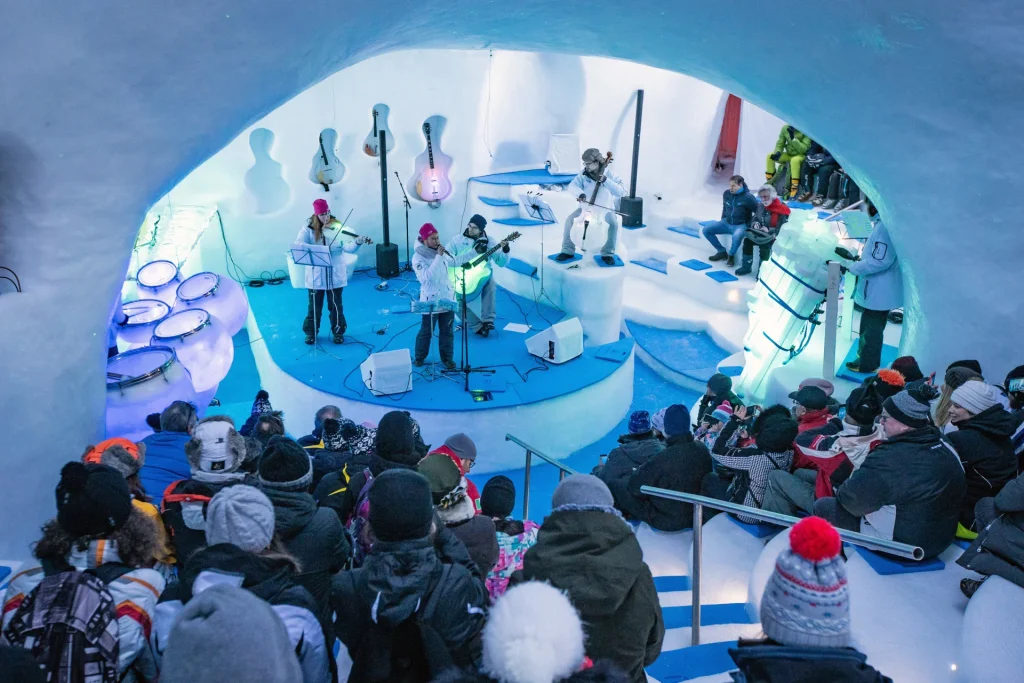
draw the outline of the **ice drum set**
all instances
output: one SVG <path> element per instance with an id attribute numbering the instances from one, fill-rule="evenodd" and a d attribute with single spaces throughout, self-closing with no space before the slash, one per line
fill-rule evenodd
<path id="1" fill-rule="evenodd" d="M 138 440 L 152 432 L 146 423 L 147 415 L 161 411 L 176 400 L 193 403 L 202 417 L 232 364 L 234 353 L 232 337 L 244 326 L 248 313 L 248 302 L 242 287 L 235 281 L 210 272 L 202 272 L 182 280 L 177 264 L 166 260 L 156 260 L 143 265 L 136 274 L 138 298 L 121 303 L 126 322 L 116 326 L 119 341 L 126 350 L 109 359 L 107 365 L 106 435 Z"/>

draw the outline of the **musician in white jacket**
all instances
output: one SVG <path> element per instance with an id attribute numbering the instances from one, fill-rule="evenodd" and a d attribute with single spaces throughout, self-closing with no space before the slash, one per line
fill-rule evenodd
<path id="1" fill-rule="evenodd" d="M 491 255 L 488 259 L 471 269 L 472 276 L 466 281 L 466 296 L 471 302 L 474 298 L 476 287 L 480 287 L 480 317 L 467 305 L 466 312 L 468 324 L 475 333 L 486 338 L 494 328 L 496 288 L 491 271 L 491 260 L 499 267 L 504 267 L 508 262 L 509 244 L 502 240 L 500 250 Z M 474 260 L 496 245 L 486 233 L 487 219 L 475 213 L 470 219 L 465 231 L 451 239 L 445 249 L 453 257 L 452 266 L 457 267 Z M 462 297 L 461 288 L 457 282 L 455 296 Z M 483 285 L 476 285 L 480 280 L 484 281 Z"/>
<path id="2" fill-rule="evenodd" d="M 419 230 L 418 242 L 412 260 L 413 269 L 420 284 L 420 302 L 435 302 L 446 300 L 453 302 L 455 297 L 454 287 L 448 272 L 448 266 L 452 264 L 452 259 L 440 241 L 438 230 L 430 223 L 425 223 Z M 439 350 L 442 363 L 449 371 L 456 368 L 453 358 L 454 346 L 454 311 L 446 311 L 438 313 L 422 315 L 421 327 L 416 339 L 414 364 L 418 367 L 423 366 L 429 352 L 434 325 L 438 328 Z"/>
<path id="3" fill-rule="evenodd" d="M 621 178 L 606 169 L 601 173 L 601 165 L 604 157 L 597 148 L 588 148 L 582 155 L 584 170 L 568 185 L 567 190 L 583 198 L 578 208 L 565 219 L 561 252 L 555 259 L 561 262 L 570 261 L 575 256 L 575 245 L 571 238 L 571 230 L 576 219 L 585 210 L 589 208 L 595 218 L 604 210 L 604 219 L 608 225 L 607 239 L 601 249 L 602 260 L 608 265 L 614 264 L 614 256 L 619 226 L 618 199 L 626 193 Z M 594 207 L 589 206 L 595 187 L 599 182 L 600 187 L 593 202 Z"/>
<path id="4" fill-rule="evenodd" d="M 306 336 L 305 343 L 312 346 L 318 333 L 325 299 L 327 303 L 334 343 L 341 344 L 347 325 L 343 312 L 342 291 L 347 284 L 347 270 L 343 257 L 344 253 L 354 253 L 362 244 L 373 243 L 370 239 L 362 236 L 356 237 L 354 242 L 342 239 L 341 223 L 331 214 L 327 201 L 319 198 L 313 204 L 314 212 L 296 238 L 296 243 L 330 246 L 332 268 L 305 266 L 305 285 L 308 291 L 308 303 L 307 314 L 301 327 Z"/>

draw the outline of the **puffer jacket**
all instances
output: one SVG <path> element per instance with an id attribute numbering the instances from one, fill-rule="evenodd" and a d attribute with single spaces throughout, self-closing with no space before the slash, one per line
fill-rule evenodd
<path id="1" fill-rule="evenodd" d="M 775 240 L 784 224 L 788 221 L 792 210 L 776 196 L 770 204 L 766 207 L 762 202 L 758 201 L 757 210 L 744 237 L 757 245 L 767 244 Z"/>
<path id="2" fill-rule="evenodd" d="M 443 564 L 431 539 L 399 542 L 377 542 L 361 568 L 336 574 L 332 582 L 332 605 L 336 615 L 335 632 L 347 648 L 353 663 L 349 680 L 364 683 L 425 683 L 450 665 L 462 667 L 474 666 L 479 660 L 487 597 L 482 582 L 461 564 Z"/>
<path id="3" fill-rule="evenodd" d="M 848 265 L 849 272 L 859 277 L 854 294 L 855 302 L 868 310 L 891 310 L 903 306 L 903 285 L 902 274 L 898 258 L 885 224 L 876 217 L 874 227 L 862 251 L 861 259 Z"/>
<path id="4" fill-rule="evenodd" d="M 421 243 L 416 245 L 412 261 L 413 268 L 420 285 L 420 291 L 419 302 L 432 302 L 440 300 L 454 300 L 455 296 L 454 286 L 449 275 L 448 266 L 451 261 L 451 257 L 438 257 L 437 252 Z"/>
<path id="5" fill-rule="evenodd" d="M 175 481 L 188 479 L 192 476 L 190 466 L 184 448 L 191 439 L 189 434 L 182 432 L 160 432 L 146 436 L 142 441 L 146 446 L 146 460 L 139 472 L 139 479 L 151 500 L 159 509 L 163 494 L 167 487 Z"/>
<path id="6" fill-rule="evenodd" d="M 834 419 L 825 427 L 800 434 L 794 444 L 796 456 L 792 470 L 804 468 L 816 470 L 815 498 L 834 496 L 834 489 L 847 479 L 863 463 L 871 449 L 884 440 L 884 433 L 880 425 L 865 433 L 864 428 L 855 427 Z M 835 423 L 839 423 L 840 431 L 829 434 Z"/>
<path id="7" fill-rule="evenodd" d="M 626 478 L 651 458 L 665 449 L 664 443 L 651 432 L 645 434 L 635 435 L 631 434 L 620 436 L 618 440 L 620 445 L 611 451 L 604 465 L 597 469 L 596 474 L 606 483 Z"/>
<path id="8" fill-rule="evenodd" d="M 445 525 L 463 544 L 483 576 L 488 575 L 498 561 L 499 551 L 493 519 L 483 515 L 477 515 L 475 507 L 468 495 L 463 495 L 455 504 L 447 508 L 437 507 L 437 515 Z"/>
<path id="9" fill-rule="evenodd" d="M 784 125 L 781 130 L 775 146 L 772 153 L 781 153 L 792 157 L 805 155 L 808 151 L 811 145 L 811 140 L 808 136 L 792 126 Z"/>
<path id="10" fill-rule="evenodd" d="M 356 240 L 347 240 L 340 232 L 341 225 L 334 218 L 329 226 L 325 226 L 321 240 L 317 243 L 312 227 L 312 217 L 297 235 L 295 242 L 301 244 L 330 246 L 331 261 L 332 265 L 330 269 L 305 266 L 305 285 L 307 289 L 320 290 L 342 288 L 347 286 L 348 276 L 348 264 L 351 260 L 345 257 L 346 254 L 354 254 L 361 245 Z"/>
<path id="11" fill-rule="evenodd" d="M 646 486 L 699 494 L 702 480 L 712 469 L 712 460 L 707 447 L 688 432 L 668 438 L 666 448 L 652 457 L 635 471 L 627 480 L 625 495 L 617 487 L 611 489 L 616 498 L 616 505 L 631 517 L 647 523 L 652 528 L 663 531 L 676 531 L 692 527 L 693 513 L 692 504 L 648 496 L 641 493 L 640 488 Z"/>
<path id="12" fill-rule="evenodd" d="M 352 549 L 337 515 L 329 509 L 319 508 L 311 495 L 304 492 L 281 491 L 265 486 L 263 490 L 273 504 L 275 515 L 275 532 L 290 554 L 298 560 L 301 572 L 294 577 L 295 582 L 308 590 L 317 605 L 316 614 L 328 639 L 332 634 L 329 602 L 331 577 L 344 567 L 351 555 Z"/>
<path id="13" fill-rule="evenodd" d="M 921 547 L 926 558 L 935 557 L 946 549 L 955 537 L 961 500 L 965 492 L 964 470 L 955 451 L 937 428 L 929 425 L 887 439 L 872 449 L 861 465 L 836 492 L 836 500 L 852 515 L 865 518 L 861 523 L 870 527 L 866 533 Z"/>
<path id="14" fill-rule="evenodd" d="M 154 623 L 153 645 L 159 657 L 166 651 L 174 621 L 194 594 L 222 579 L 225 573 L 242 577 L 241 587 L 270 605 L 282 620 L 301 665 L 304 683 L 328 683 L 331 679 L 329 664 L 330 650 L 327 646 L 322 629 L 316 617 L 316 605 L 308 591 L 297 583 L 294 567 L 290 559 L 261 556 L 247 552 L 231 544 L 225 543 L 211 546 L 199 551 L 190 559 L 177 584 L 170 586 L 161 597 Z"/>
<path id="15" fill-rule="evenodd" d="M 966 481 L 966 492 L 961 503 L 959 521 L 970 530 L 974 522 L 974 507 L 980 499 L 997 495 L 1005 485 L 1017 476 L 1017 459 L 1013 451 L 1012 437 L 1016 427 L 1014 417 L 1000 405 L 996 405 L 967 420 L 955 424 L 957 429 L 946 436 L 955 448 L 965 471 Z"/>
<path id="16" fill-rule="evenodd" d="M 354 511 L 360 494 L 366 482 L 366 471 L 375 477 L 390 469 L 415 469 L 415 464 L 399 463 L 384 459 L 376 455 L 370 455 L 364 467 L 361 462 L 355 461 L 346 464 L 341 471 L 326 475 L 321 481 L 316 490 L 314 496 L 320 506 L 334 510 L 343 524 L 347 523 Z"/>
<path id="17" fill-rule="evenodd" d="M 566 592 L 579 614 L 587 634 L 586 652 L 593 658 L 607 659 L 622 668 L 635 683 L 645 683 L 644 667 L 654 662 L 660 654 L 664 635 L 664 624 L 660 605 L 649 567 L 644 563 L 642 550 L 631 528 L 613 508 L 564 507 L 554 510 L 541 527 L 536 545 L 526 553 L 522 572 L 516 572 L 513 583 L 523 580 L 545 581 Z"/>
<path id="18" fill-rule="evenodd" d="M 998 575 L 1024 588 L 1024 474 L 1005 485 L 996 497 L 983 499 L 977 505 L 979 518 L 995 518 L 979 534 L 972 544 L 957 561 L 961 566 L 986 575 Z"/>
<path id="19" fill-rule="evenodd" d="M 525 554 L 536 542 L 540 526 L 530 520 L 494 520 L 499 551 L 498 561 L 487 577 L 486 582 L 488 593 L 493 602 L 506 592 L 510 579 L 515 572 L 522 569 Z"/>
<path id="20" fill-rule="evenodd" d="M 730 655 L 740 670 L 730 673 L 736 683 L 872 683 L 892 683 L 892 679 L 883 675 L 866 663 L 867 656 L 852 648 L 833 648 L 802 646 L 786 646 L 770 640 L 754 641 L 740 640 L 737 647 L 729 650 Z"/>
<path id="21" fill-rule="evenodd" d="M 116 606 L 119 638 L 119 669 L 123 681 L 156 680 L 159 672 L 159 662 L 150 644 L 151 628 L 155 617 L 158 599 L 165 587 L 165 578 L 154 569 L 138 568 L 124 574 L 107 585 Z M 6 628 L 20 605 L 45 577 L 66 570 L 66 568 L 45 567 L 32 567 L 13 576 L 8 585 L 4 601 L 2 627 Z M 85 552 L 74 551 L 68 558 L 68 564 L 78 572 L 108 564 L 120 564 L 116 543 L 110 540 L 93 540 Z"/>
<path id="22" fill-rule="evenodd" d="M 730 225 L 750 225 L 760 203 L 744 184 L 739 192 L 735 193 L 728 189 L 723 192 L 723 207 L 721 220 Z"/>

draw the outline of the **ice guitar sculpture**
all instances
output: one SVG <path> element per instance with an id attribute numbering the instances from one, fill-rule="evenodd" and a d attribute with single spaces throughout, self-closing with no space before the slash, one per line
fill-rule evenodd
<path id="1" fill-rule="evenodd" d="M 379 131 L 384 131 L 385 135 L 386 151 L 391 152 L 394 146 L 394 139 L 388 127 L 387 121 L 388 109 L 385 105 L 379 105 L 372 110 L 373 120 L 373 128 L 364 141 L 363 151 L 369 156 L 374 157 L 379 157 Z"/>
<path id="2" fill-rule="evenodd" d="M 438 150 L 437 158 L 435 158 L 431 137 L 431 124 L 424 122 L 422 129 L 426 139 L 427 147 L 425 155 L 421 154 L 417 160 L 416 179 L 415 187 L 417 195 L 424 201 L 428 202 L 435 208 L 442 201 L 448 198 L 452 192 L 452 185 L 448 173 L 452 160 Z"/>
<path id="3" fill-rule="evenodd" d="M 311 173 L 311 178 L 321 185 L 325 192 L 329 191 L 331 185 L 339 181 L 344 173 L 344 167 L 334 152 L 337 135 L 333 130 L 327 129 L 319 134 L 319 146 L 313 162 L 313 169 Z M 325 133 L 329 137 L 328 144 L 324 143 Z M 330 154 L 326 151 L 330 148 Z"/>

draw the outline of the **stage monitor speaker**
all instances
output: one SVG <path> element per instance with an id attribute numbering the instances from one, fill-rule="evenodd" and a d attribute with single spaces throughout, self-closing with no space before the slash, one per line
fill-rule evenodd
<path id="1" fill-rule="evenodd" d="M 575 317 L 556 324 L 526 340 L 528 352 L 554 364 L 560 364 L 580 356 L 583 352 L 583 330 L 579 319 Z"/>
<path id="2" fill-rule="evenodd" d="M 638 227 L 643 225 L 643 201 L 641 197 L 629 197 L 625 196 L 620 198 L 619 203 L 619 209 L 624 215 L 622 217 L 622 225 L 625 227 Z"/>
<path id="3" fill-rule="evenodd" d="M 398 248 L 397 244 L 376 244 L 376 272 L 379 277 L 386 278 L 396 277 L 400 273 Z"/>
<path id="4" fill-rule="evenodd" d="M 363 384 L 376 396 L 404 393 L 412 390 L 412 368 L 410 352 L 407 348 L 393 351 L 374 353 L 360 365 Z"/>

